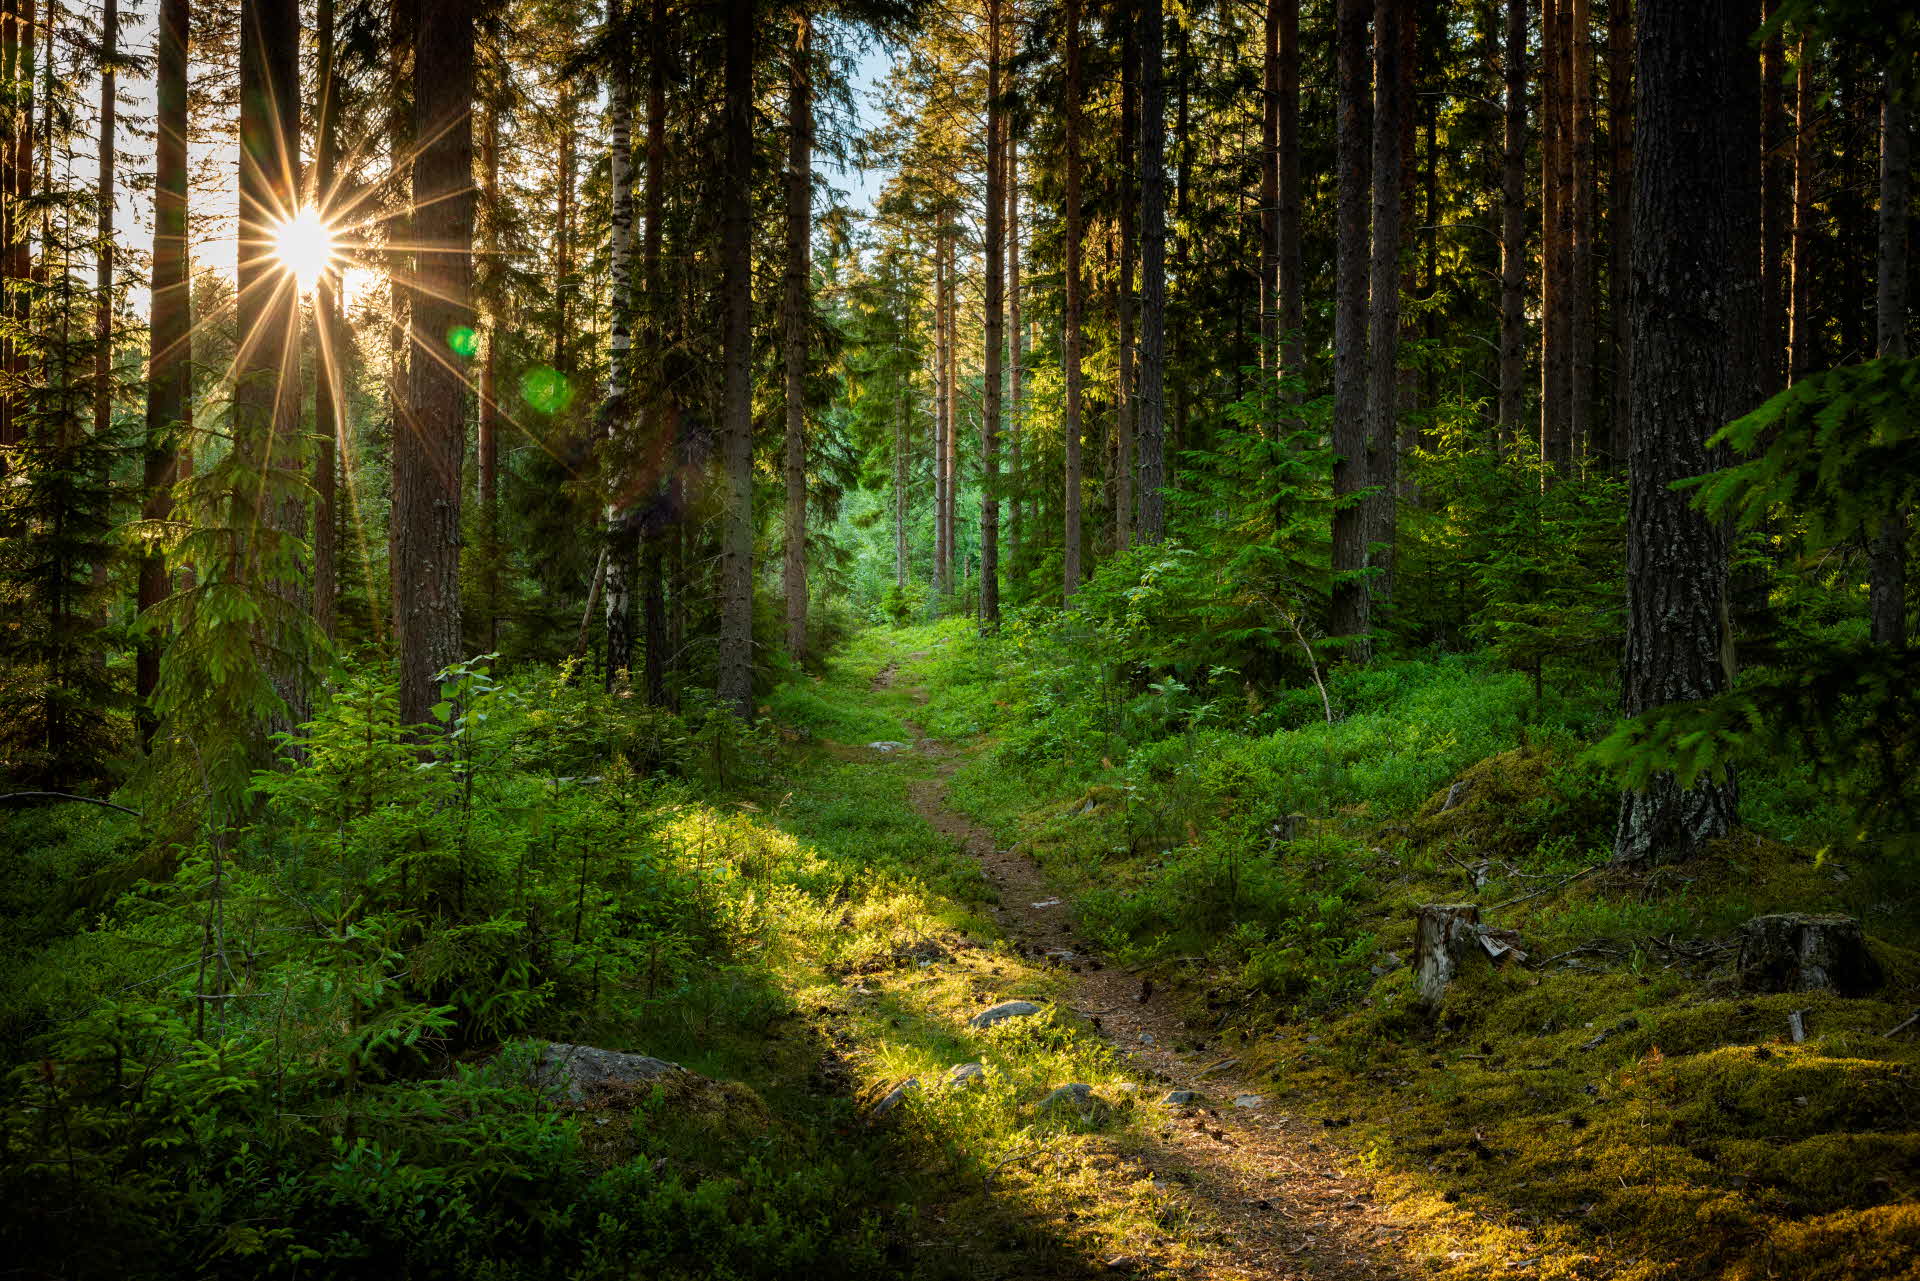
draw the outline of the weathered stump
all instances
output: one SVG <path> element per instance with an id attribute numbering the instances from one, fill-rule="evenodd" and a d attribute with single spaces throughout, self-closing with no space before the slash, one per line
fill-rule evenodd
<path id="1" fill-rule="evenodd" d="M 1438 1004 L 1467 957 L 1478 947 L 1479 931 L 1478 907 L 1472 904 L 1427 904 L 1417 910 L 1416 935 L 1412 968 L 1422 1001 L 1429 1006 Z"/>
<path id="2" fill-rule="evenodd" d="M 1849 917 L 1786 913 L 1753 918 L 1741 927 L 1738 975 L 1741 989 L 1753 992 L 1793 992 L 1831 990 L 1842 996 L 1856 996 L 1879 988 L 1884 980 L 1883 970 L 1868 948 L 1861 924 Z"/>

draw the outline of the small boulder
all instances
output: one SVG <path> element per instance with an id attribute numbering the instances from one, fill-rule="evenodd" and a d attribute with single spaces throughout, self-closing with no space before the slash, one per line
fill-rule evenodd
<path id="1" fill-rule="evenodd" d="M 869 1110 L 868 1120 L 878 1122 L 896 1110 L 904 1103 L 909 1094 L 919 1092 L 921 1087 L 917 1078 L 908 1078 L 881 1097 Z"/>
<path id="2" fill-rule="evenodd" d="M 544 1091 L 573 1105 L 584 1105 L 598 1097 L 657 1083 L 679 1084 L 694 1076 L 678 1065 L 648 1056 L 565 1043 L 548 1043 L 543 1046 L 533 1069 L 533 1082 Z"/>
<path id="3" fill-rule="evenodd" d="M 1187 1090 L 1174 1090 L 1167 1093 L 1161 1101 L 1164 1105 L 1173 1106 L 1183 1106 L 1195 1103 L 1199 1097 L 1195 1091 Z"/>
<path id="4" fill-rule="evenodd" d="M 949 1088 L 968 1087 L 984 1082 L 984 1068 L 982 1063 L 976 1061 L 956 1065 L 947 1071 L 942 1083 Z"/>
<path id="5" fill-rule="evenodd" d="M 1025 1000 L 1008 1000 L 980 1012 L 968 1020 L 967 1026 L 978 1029 L 988 1028 L 1006 1020 L 1040 1014 L 1044 1008 L 1039 1005 Z"/>
<path id="6" fill-rule="evenodd" d="M 1253 1109 L 1262 1106 L 1264 1101 L 1263 1096 L 1256 1094 L 1243 1094 L 1236 1097 L 1233 1102 L 1234 1107 L 1242 1109 Z"/>
<path id="7" fill-rule="evenodd" d="M 1786 913 L 1752 918 L 1741 927 L 1738 975 L 1741 989 L 1752 992 L 1797 992 L 1831 990 L 1842 996 L 1858 996 L 1879 988 L 1884 982 L 1883 970 L 1868 948 L 1860 922 L 1848 917 Z"/>
<path id="8" fill-rule="evenodd" d="M 883 740 L 868 743 L 867 748 L 884 753 L 890 753 L 911 750 L 911 744 L 898 741 Z"/>
<path id="9" fill-rule="evenodd" d="M 1039 1107 L 1042 1112 L 1051 1112 L 1061 1107 L 1070 1105 L 1083 1110 L 1093 1103 L 1091 1087 L 1084 1083 L 1068 1083 L 1054 1088 L 1041 1102 Z"/>

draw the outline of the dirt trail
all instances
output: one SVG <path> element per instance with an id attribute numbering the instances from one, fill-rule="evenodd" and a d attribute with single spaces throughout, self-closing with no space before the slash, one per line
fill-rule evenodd
<path id="1" fill-rule="evenodd" d="M 933 827 L 957 840 L 980 864 L 1000 896 L 994 916 L 1021 950 L 1074 970 L 1067 1005 L 1087 1018 L 1132 1064 L 1143 1083 L 1143 1093 L 1156 1100 L 1168 1089 L 1194 1090 L 1200 1102 L 1173 1108 L 1140 1157 L 1154 1175 L 1182 1188 L 1219 1224 L 1223 1238 L 1193 1275 L 1214 1278 L 1282 1278 L 1292 1281 L 1399 1281 L 1420 1273 L 1405 1261 L 1400 1229 L 1371 1199 L 1368 1181 L 1341 1168 L 1341 1157 L 1320 1124 L 1264 1100 L 1242 1107 L 1235 1100 L 1261 1093 L 1235 1074 L 1232 1060 L 1220 1051 L 1183 1052 L 1175 1046 L 1205 1039 L 1209 1030 L 1188 1028 L 1168 994 L 1154 994 L 1142 978 L 1106 963 L 1075 938 L 1065 905 L 1051 892 L 1039 868 L 1023 854 L 1000 849 L 987 830 L 947 805 L 948 782 L 962 759 L 907 720 L 917 751 L 937 764 L 935 776 L 909 784 L 911 802 Z M 892 663 L 874 679 L 875 689 L 888 688 L 897 676 Z"/>

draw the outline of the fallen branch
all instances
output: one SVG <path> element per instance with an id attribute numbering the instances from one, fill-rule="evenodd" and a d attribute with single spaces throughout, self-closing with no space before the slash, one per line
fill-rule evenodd
<path id="1" fill-rule="evenodd" d="M 1883 1037 L 1890 1038 L 1920 1023 L 1920 1010 L 1915 1013 L 1883 1034 Z"/>
<path id="2" fill-rule="evenodd" d="M 1563 878 L 1555 884 L 1483 909 L 1490 912 L 1538 897 L 1558 890 L 1610 864 L 1598 863 Z"/>
<path id="3" fill-rule="evenodd" d="M 51 791 L 31 791 L 0 794 L 0 801 L 8 801 L 39 798 L 49 798 L 94 804 L 138 817 L 143 817 L 143 812 L 108 801 L 97 798 Z"/>

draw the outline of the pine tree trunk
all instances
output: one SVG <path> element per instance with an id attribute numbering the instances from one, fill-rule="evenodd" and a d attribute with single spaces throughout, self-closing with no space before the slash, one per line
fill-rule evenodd
<path id="1" fill-rule="evenodd" d="M 1082 515 L 1081 510 L 1082 478 L 1082 314 L 1084 305 L 1082 184 L 1079 119 L 1083 89 L 1080 19 L 1080 0 L 1065 0 L 1066 79 L 1063 111 L 1065 186 L 1065 305 L 1063 345 L 1064 381 L 1063 604 L 1071 606 L 1081 578 Z"/>
<path id="2" fill-rule="evenodd" d="M 460 358 L 447 343 L 452 330 L 474 323 L 470 304 L 474 216 L 472 124 L 475 74 L 475 36 L 472 9 L 460 0 L 419 0 L 419 27 L 413 68 L 415 157 L 412 168 L 413 242 L 417 249 L 409 340 L 421 355 L 410 363 L 407 430 L 395 432 L 392 522 L 395 530 L 393 576 L 403 722 L 425 723 L 438 699 L 438 672 L 462 657 L 459 559 L 462 464 L 466 432 L 466 387 Z"/>
<path id="3" fill-rule="evenodd" d="M 1006 148 L 1007 113 L 1001 100 L 1003 48 L 1003 0 L 986 0 L 988 79 L 985 212 L 984 349 L 981 446 L 982 475 L 979 618 L 983 631 L 992 631 L 999 625 L 999 440 L 1002 410 L 1003 346 L 1005 336 Z"/>
<path id="4" fill-rule="evenodd" d="M 1305 350 L 1303 338 L 1305 285 L 1302 252 L 1302 201 L 1299 109 L 1300 105 L 1299 0 L 1278 0 L 1279 16 L 1276 122 L 1277 154 L 1277 189 L 1276 270 L 1283 372 L 1297 376 L 1305 373 Z"/>
<path id="5" fill-rule="evenodd" d="M 558 162 L 557 220 L 555 240 L 555 321 L 552 362 L 556 370 L 565 371 L 568 366 L 568 346 L 571 296 L 573 291 L 573 222 L 577 104 L 570 90 L 562 90 L 557 105 L 560 131 Z"/>
<path id="6" fill-rule="evenodd" d="M 946 414 L 944 471 L 946 479 L 945 534 L 946 562 L 942 576 L 949 592 L 957 590 L 954 565 L 958 553 L 958 496 L 961 483 L 958 462 L 959 385 L 957 376 L 959 335 L 958 322 L 959 291 L 958 278 L 958 238 L 956 234 L 948 238 L 947 247 L 944 363 L 943 376 L 946 389 Z"/>
<path id="7" fill-rule="evenodd" d="M 676 523 L 673 539 L 677 547 L 681 488 L 676 443 L 668 438 L 678 431 L 679 414 L 669 412 L 657 390 L 664 303 L 661 257 L 665 159 L 667 22 L 666 0 L 653 0 L 648 33 L 648 84 L 646 170 L 644 197 L 646 228 L 642 244 L 642 274 L 645 306 L 641 318 L 647 385 L 642 435 L 650 457 L 663 459 L 663 470 L 673 477 L 668 483 L 667 519 Z M 645 531 L 642 560 L 646 700 L 651 707 L 667 705 L 666 677 L 670 648 L 678 664 L 679 640 L 668 620 L 662 547 L 665 537 L 657 520 Z M 660 481 L 651 482 L 657 495 Z"/>
<path id="8" fill-rule="evenodd" d="M 1570 0 L 1567 27 L 1571 181 L 1569 193 L 1571 236 L 1568 251 L 1569 354 L 1568 421 L 1570 465 L 1593 451 L 1593 406 L 1595 349 L 1594 270 L 1595 155 L 1592 82 L 1593 68 L 1590 0 Z"/>
<path id="9" fill-rule="evenodd" d="M 335 631 L 338 588 L 337 560 L 337 475 L 346 438 L 340 383 L 342 330 L 338 282 L 330 271 L 316 281 L 312 322 L 315 351 L 312 363 L 315 386 L 315 436 L 313 546 L 313 615 L 321 634 L 331 638 Z M 338 88 L 335 72 L 335 0 L 317 0 L 316 45 L 318 87 L 317 138 L 312 200 L 325 217 L 335 209 L 338 144 L 336 112 Z"/>
<path id="10" fill-rule="evenodd" d="M 726 9 L 724 47 L 725 77 L 722 202 L 721 289 L 724 311 L 721 445 L 726 487 L 721 540 L 720 626 L 718 639 L 716 692 L 719 703 L 746 720 L 752 716 L 752 583 L 753 523 L 752 500 L 752 365 L 751 222 L 753 148 L 753 6 L 750 0 L 731 0 Z"/>
<path id="11" fill-rule="evenodd" d="M 93 430 L 96 438 L 104 441 L 110 431 L 113 396 L 113 298 L 115 262 L 114 240 L 117 80 L 119 9 L 117 0 L 103 0 L 101 12 L 101 44 L 102 66 L 99 103 L 98 144 L 95 352 L 93 399 Z"/>
<path id="12" fill-rule="evenodd" d="M 895 562 L 895 587 L 904 600 L 908 579 L 908 447 L 911 411 L 910 382 L 903 375 L 900 381 L 900 392 L 893 432 L 893 531 Z"/>
<path id="13" fill-rule="evenodd" d="M 1777 30 L 1762 46 L 1762 240 L 1761 288 L 1762 394 L 1770 398 L 1784 387 L 1786 340 L 1786 266 L 1792 215 L 1792 166 L 1789 151 L 1785 87 L 1785 59 L 1782 35 Z M 1780 0 L 1765 0 L 1765 18 L 1772 19 Z"/>
<path id="14" fill-rule="evenodd" d="M 1878 227 L 1877 314 L 1877 354 L 1884 359 L 1906 359 L 1908 347 L 1905 330 L 1907 310 L 1910 143 L 1908 103 L 1894 69 L 1890 66 L 1883 76 Z M 1906 512 L 1889 513 L 1874 536 L 1871 549 L 1869 613 L 1873 643 L 1896 651 L 1906 645 Z"/>
<path id="15" fill-rule="evenodd" d="M 804 13 L 798 20 L 798 31 L 789 69 L 789 138 L 785 288 L 782 308 L 785 390 L 783 567 L 782 578 L 788 654 L 797 662 L 806 656 L 808 598 L 806 552 L 807 488 L 806 465 L 807 442 L 806 397 L 810 308 L 813 115 L 811 65 L 812 19 Z"/>
<path id="16" fill-rule="evenodd" d="M 1793 201 L 1791 231 L 1791 265 L 1789 335 L 1789 382 L 1794 382 L 1814 371 L 1819 319 L 1811 313 L 1816 265 L 1813 260 L 1816 213 L 1818 96 L 1813 67 L 1815 48 L 1811 38 L 1803 35 L 1798 52 L 1795 97 L 1795 134 L 1793 150 Z"/>
<path id="17" fill-rule="evenodd" d="M 1497 419 L 1499 439 L 1505 444 L 1518 444 L 1524 415 L 1526 330 L 1525 305 L 1527 249 L 1526 164 L 1527 136 L 1527 0 L 1507 0 L 1503 65 L 1505 89 L 1501 179 L 1501 257 Z"/>
<path id="18" fill-rule="evenodd" d="M 629 62 L 622 51 L 615 54 L 611 71 L 609 137 L 609 193 L 610 199 L 608 388 L 603 409 L 608 495 L 604 511 L 608 552 L 605 604 L 606 646 L 605 687 L 611 691 L 624 674 L 630 678 L 635 648 L 634 581 L 638 574 L 638 539 L 626 510 L 636 496 L 635 476 L 644 470 L 635 436 L 632 400 L 632 331 L 635 283 L 633 277 L 634 222 L 632 156 L 632 112 Z M 618 49 L 625 44 L 619 0 L 609 0 L 605 27 Z"/>
<path id="19" fill-rule="evenodd" d="M 1336 277 L 1334 361 L 1333 488 L 1336 505 L 1332 525 L 1332 566 L 1334 574 L 1329 635 L 1351 639 L 1348 653 L 1360 661 L 1367 655 L 1371 592 L 1363 575 L 1367 564 L 1368 527 L 1360 491 L 1371 483 L 1367 455 L 1369 218 L 1370 179 L 1368 113 L 1370 89 L 1367 37 L 1370 0 L 1338 0 L 1335 17 L 1337 212 Z"/>
<path id="20" fill-rule="evenodd" d="M 1008 266 L 1007 302 L 1009 317 L 1008 358 L 1010 363 L 1008 421 L 1008 487 L 1012 495 L 1009 507 L 1009 557 L 1018 566 L 1022 546 L 1025 487 L 1022 460 L 1023 434 L 1023 373 L 1025 342 L 1021 302 L 1021 248 L 1018 141 L 1009 115 L 1006 157 L 1006 185 Z"/>
<path id="21" fill-rule="evenodd" d="M 1371 193 L 1372 213 L 1367 351 L 1366 450 L 1368 483 L 1377 491 L 1365 502 L 1367 563 L 1377 571 L 1369 587 L 1373 605 L 1390 600 L 1397 483 L 1398 363 L 1400 328 L 1400 265 L 1404 152 L 1401 126 L 1410 106 L 1403 95 L 1403 25 L 1410 21 L 1406 0 L 1376 0 L 1374 7 L 1374 66 Z"/>
<path id="22" fill-rule="evenodd" d="M 1609 56 L 1608 111 L 1611 148 L 1610 219 L 1612 238 L 1610 269 L 1610 306 L 1614 368 L 1610 394 L 1608 464 L 1616 469 L 1624 464 L 1630 452 L 1630 391 L 1631 383 L 1629 286 L 1632 256 L 1632 168 L 1634 123 L 1632 10 L 1628 0 L 1611 0 L 1609 11 Z"/>
<path id="23" fill-rule="evenodd" d="M 149 359 L 143 463 L 143 519 L 159 522 L 171 518 L 173 484 L 190 391 L 191 317 L 188 264 L 188 58 L 189 0 L 162 0 L 157 19 L 155 70 L 155 203 L 150 285 Z M 157 686 L 164 643 L 160 635 L 149 633 L 140 639 L 136 655 L 136 690 L 143 747 L 150 744 L 156 725 L 149 706 Z M 143 615 L 170 595 L 165 558 L 150 546 L 139 562 L 138 605 Z"/>
<path id="24" fill-rule="evenodd" d="M 1279 379 L 1284 365 L 1280 348 L 1281 321 L 1279 296 L 1281 268 L 1280 195 L 1281 31 L 1288 0 L 1267 0 L 1263 31 L 1261 177 L 1260 207 L 1261 251 L 1259 294 L 1261 350 L 1260 363 L 1267 376 L 1268 392 L 1275 404 L 1266 426 L 1269 432 L 1278 428 L 1278 398 L 1273 386 Z"/>
<path id="25" fill-rule="evenodd" d="M 1113 284 L 1118 346 L 1114 430 L 1109 444 L 1112 514 L 1112 547 L 1122 552 L 1132 542 L 1134 506 L 1133 479 L 1138 408 L 1136 272 L 1139 237 L 1139 168 L 1140 112 L 1138 99 L 1139 15 L 1152 0 L 1136 0 L 1116 13 L 1115 20 L 1124 24 L 1120 55 L 1119 134 L 1115 145 L 1120 159 L 1113 178 L 1118 190 L 1118 219 L 1115 228 L 1119 265 Z"/>
<path id="26" fill-rule="evenodd" d="M 483 140 L 482 253 L 476 264 L 477 291 L 488 312 L 484 355 L 480 372 L 476 434 L 476 494 L 485 566 L 483 581 L 483 643 L 485 652 L 497 652 L 503 555 L 499 534 L 499 431 L 498 372 L 504 312 L 499 264 L 501 108 L 497 102 L 487 110 Z"/>
<path id="27" fill-rule="evenodd" d="M 949 394 L 947 382 L 947 301 L 946 233 L 942 232 L 936 239 L 934 253 L 934 326 L 933 367 L 934 406 L 932 452 L 934 491 L 934 542 L 931 575 L 933 606 L 937 611 L 948 591 L 947 495 L 946 446 Z"/>
<path id="28" fill-rule="evenodd" d="M 1738 127 L 1744 114 L 1736 105 L 1739 59 L 1750 58 L 1751 19 L 1745 0 L 1645 0 L 1638 16 L 1638 117 L 1635 148 L 1631 504 L 1628 528 L 1628 635 L 1623 670 L 1623 712 L 1632 716 L 1670 703 L 1712 696 L 1728 687 L 1727 614 L 1728 552 L 1725 531 L 1671 487 L 1675 481 L 1713 470 L 1705 439 L 1736 414 L 1747 391 L 1737 370 L 1736 307 L 1744 300 L 1729 268 L 1748 246 L 1740 245 L 1741 147 L 1754 151 L 1757 134 Z M 1663 776 L 1643 791 L 1623 794 L 1615 840 L 1615 861 L 1630 862 L 1687 857 L 1736 821 L 1735 785 L 1708 779 L 1684 791 L 1672 776 Z"/>
<path id="29" fill-rule="evenodd" d="M 1565 473 L 1572 465 L 1571 405 L 1573 389 L 1572 361 L 1574 198 L 1570 33 L 1572 0 L 1546 0 L 1543 9 L 1542 146 L 1543 226 L 1540 457 L 1557 472 Z"/>
<path id="30" fill-rule="evenodd" d="M 1143 0 L 1140 161 L 1142 170 L 1141 230 L 1141 319 L 1137 429 L 1139 460 L 1139 534 L 1148 543 L 1162 542 L 1166 531 L 1165 489 L 1168 480 L 1165 443 L 1166 257 L 1167 181 L 1165 159 L 1165 83 L 1163 74 L 1164 24 L 1163 0 Z"/>
<path id="31" fill-rule="evenodd" d="M 235 524 L 254 531 L 238 572 L 249 585 L 278 599 L 277 613 L 261 622 L 262 661 L 285 708 L 266 726 L 269 732 L 291 729 L 307 720 L 308 698 L 296 619 L 308 609 L 299 572 L 268 567 L 287 564 L 268 543 L 305 534 L 305 510 L 300 497 L 303 444 L 300 425 L 298 300 L 295 283 L 258 248 L 271 240 L 274 225 L 296 206 L 299 120 L 298 87 L 299 14 L 296 0 L 244 0 L 241 7 L 239 207 L 235 314 L 238 333 L 247 336 L 236 358 L 232 418 L 233 451 L 250 477 Z"/>
<path id="32" fill-rule="evenodd" d="M 7 144 L 7 182 L 1 194 L 6 203 L 5 240 L 0 247 L 6 281 L 25 283 L 33 277 L 29 204 L 33 193 L 36 155 L 35 95 L 36 0 L 10 0 L 11 17 L 6 27 L 6 78 L 13 95 L 12 134 Z M 17 445 L 25 439 L 25 427 L 15 395 L 11 391 L 0 398 L 0 447 Z M 25 349 L 10 333 L 1 338 L 8 382 L 17 387 L 26 374 L 27 360 Z M 29 327 L 30 293 L 24 289 L 9 289 L 3 302 L 15 333 L 25 333 Z M 0 477 L 11 467 L 10 455 L 0 452 Z"/>

